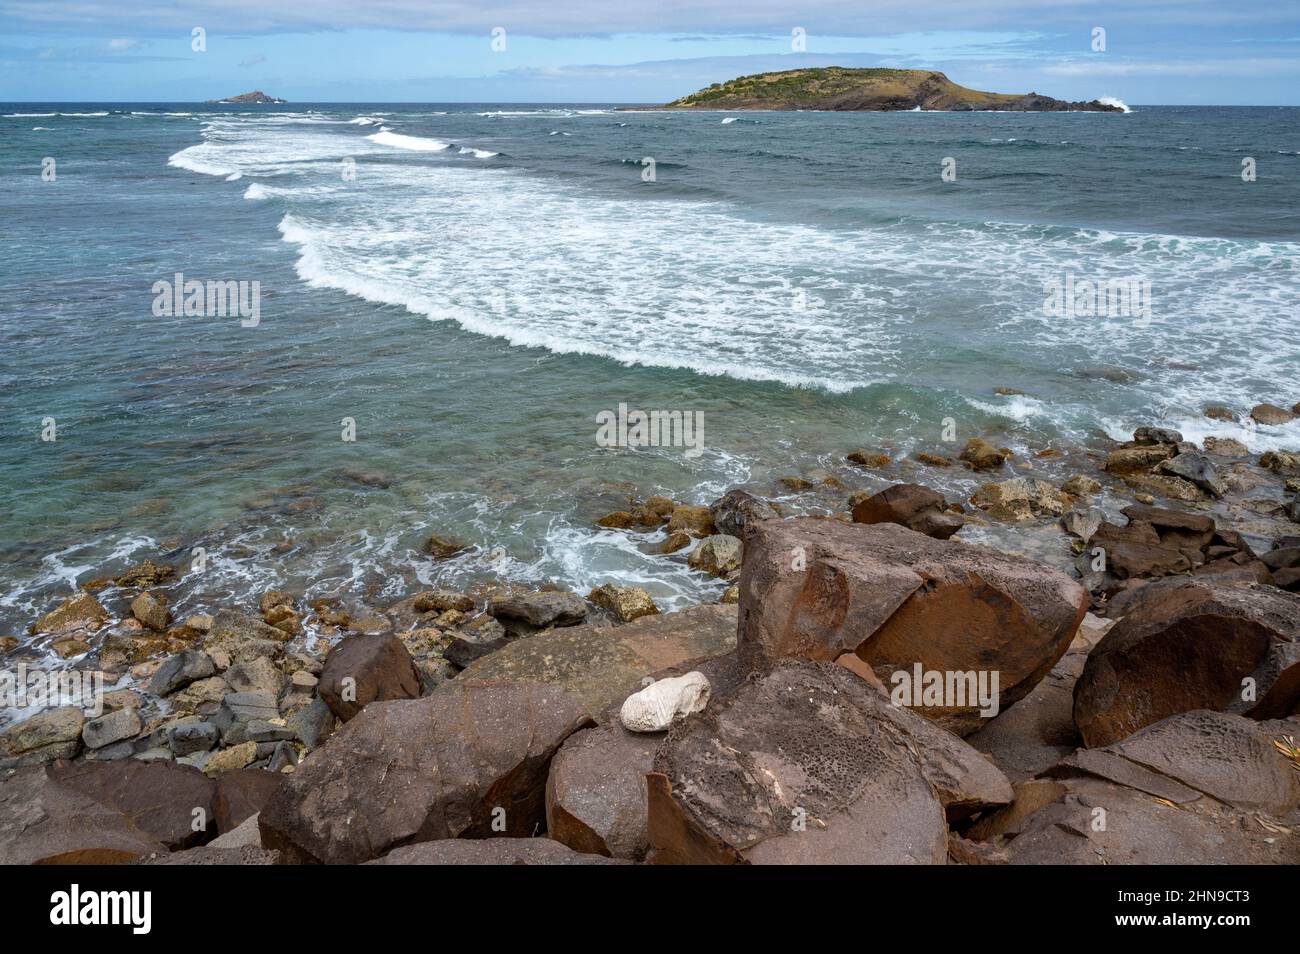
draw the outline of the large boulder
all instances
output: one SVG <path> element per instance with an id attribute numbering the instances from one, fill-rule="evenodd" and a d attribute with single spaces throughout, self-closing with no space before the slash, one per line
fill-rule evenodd
<path id="1" fill-rule="evenodd" d="M 864 524 L 893 523 L 938 539 L 948 539 L 964 525 L 965 519 L 961 514 L 949 511 L 943 495 L 921 485 L 901 482 L 891 486 L 855 504 L 852 509 L 853 522 Z"/>
<path id="2" fill-rule="evenodd" d="M 63 635 L 97 631 L 110 619 L 108 611 L 87 591 L 80 591 L 64 600 L 57 607 L 42 617 L 28 630 L 35 634 Z"/>
<path id="3" fill-rule="evenodd" d="M 51 777 L 45 767 L 27 767 L 19 770 L 0 781 L 0 865 L 61 864 L 95 865 L 127 863 L 157 853 L 167 853 L 167 847 L 140 828 L 121 812 Z"/>
<path id="4" fill-rule="evenodd" d="M 1011 802 L 1011 787 L 991 763 L 956 738 L 909 711 L 892 705 L 883 693 L 843 666 L 786 658 L 745 680 L 727 697 L 670 730 L 648 778 L 650 860 L 659 863 L 945 863 L 947 852 L 946 806 L 963 813 L 993 808 Z"/>
<path id="5" fill-rule="evenodd" d="M 730 605 L 707 605 L 642 618 L 617 627 L 583 625 L 557 629 L 512 642 L 490 655 L 472 663 L 457 678 L 457 682 L 468 679 L 538 682 L 561 687 L 581 700 L 593 718 L 602 722 L 616 715 L 625 698 L 642 687 L 644 678 L 665 669 L 723 655 L 735 648 L 737 608 Z"/>
<path id="6" fill-rule="evenodd" d="M 632 733 L 615 722 L 576 733 L 568 738 L 553 759 L 546 789 L 546 815 L 548 836 L 578 851 L 640 861 L 647 849 L 647 814 L 646 775 L 652 768 L 654 755 L 664 736 Z"/>
<path id="7" fill-rule="evenodd" d="M 1126 604 L 1126 615 L 1105 635 L 1092 652 L 1075 689 L 1074 718 L 1086 746 L 1106 746 L 1164 718 L 1194 709 L 1232 709 L 1268 717 L 1293 711 L 1300 698 L 1300 660 L 1295 653 L 1300 637 L 1300 596 L 1257 584 L 1227 585 L 1204 577 L 1149 583 L 1133 593 Z"/>
<path id="8" fill-rule="evenodd" d="M 529 836 L 544 825 L 544 789 L 552 756 L 567 737 L 590 723 L 579 701 L 556 687 L 529 683 L 498 683 L 459 679 L 421 699 L 372 703 L 280 783 L 258 816 L 264 846 L 286 852 L 290 858 L 331 863 L 355 863 L 373 859 L 399 845 L 456 837 Z"/>
<path id="9" fill-rule="evenodd" d="M 0 753 L 14 764 L 21 765 L 43 764 L 57 759 L 74 757 L 82 747 L 82 732 L 86 721 L 82 710 L 73 705 L 43 711 L 5 729 L 0 735 Z"/>
<path id="10" fill-rule="evenodd" d="M 1024 696 L 1042 679 L 1066 650 L 1087 609 L 1087 594 L 1077 583 L 1056 570 L 987 548 L 927 537 L 894 524 L 859 525 L 814 517 L 761 523 L 752 531 L 740 581 L 740 650 L 754 665 L 788 655 L 828 661 L 852 651 L 871 665 L 882 682 L 897 685 L 920 665 L 924 672 L 986 674 L 988 683 L 997 674 L 999 707 L 1003 710 Z M 981 707 L 968 698 L 964 704 L 927 705 L 919 711 L 960 735 L 974 731 L 984 723 Z"/>
<path id="11" fill-rule="evenodd" d="M 332 712 L 343 721 L 351 719 L 371 702 L 418 698 L 421 692 L 421 683 L 412 658 L 400 639 L 391 635 L 374 636 L 356 635 L 343 638 L 328 655 L 320 675 L 317 690 Z"/>
<path id="12" fill-rule="evenodd" d="M 141 831 L 173 850 L 196 846 L 210 839 L 217 832 L 213 802 L 214 783 L 196 768 L 162 760 L 147 761 L 124 759 L 116 761 L 60 762 L 47 768 L 50 777 L 62 785 L 125 816 Z"/>

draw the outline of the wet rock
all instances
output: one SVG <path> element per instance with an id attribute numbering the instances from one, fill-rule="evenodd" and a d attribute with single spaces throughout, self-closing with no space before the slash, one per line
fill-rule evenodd
<path id="1" fill-rule="evenodd" d="M 890 455 L 880 452 L 873 452 L 859 449 L 849 453 L 846 458 L 850 462 L 866 468 L 875 469 L 886 467 L 891 463 Z"/>
<path id="2" fill-rule="evenodd" d="M 1300 697 L 1300 689 L 1277 663 L 1278 656 L 1300 640 L 1300 597 L 1262 585 L 1222 585 L 1209 578 L 1153 582 L 1136 591 L 1126 606 L 1124 616 L 1094 648 L 1075 689 L 1074 718 L 1086 746 L 1106 746 L 1167 717 L 1195 709 L 1291 708 Z M 1256 695 L 1243 700 L 1243 679 L 1255 682 Z M 1284 701 L 1270 695 L 1276 685 L 1276 694 L 1288 696 Z"/>
<path id="3" fill-rule="evenodd" d="M 693 538 L 687 533 L 678 531 L 668 535 L 659 547 L 657 552 L 664 553 L 671 553 L 679 551 L 691 545 Z"/>
<path id="4" fill-rule="evenodd" d="M 1146 445 L 1159 444 L 1179 444 L 1183 442 L 1183 437 L 1182 433 L 1174 429 L 1155 426 L 1140 426 L 1133 432 L 1133 439 L 1135 443 Z"/>
<path id="5" fill-rule="evenodd" d="M 1028 693 L 1064 653 L 1087 609 L 1087 594 L 1077 583 L 1055 570 L 987 548 L 930 538 L 893 524 L 863 525 L 811 518 L 764 523 L 755 531 L 741 577 L 740 645 L 747 657 L 771 660 L 786 656 L 831 660 L 849 651 L 867 661 L 886 685 L 895 671 L 912 672 L 915 663 L 940 672 L 998 671 L 1000 706 L 1004 709 Z M 984 723 L 976 705 L 925 708 L 920 712 L 959 734 L 972 732 Z"/>
<path id="6" fill-rule="evenodd" d="M 450 559 L 468 550 L 468 545 L 458 540 L 434 533 L 429 536 L 423 546 L 423 552 L 437 560 L 443 560 Z"/>
<path id="7" fill-rule="evenodd" d="M 454 637 L 443 652 L 443 658 L 453 665 L 463 669 L 468 667 L 476 661 L 502 649 L 510 642 L 507 638 L 503 637 L 488 641 L 472 641 L 459 637 Z"/>
<path id="8" fill-rule="evenodd" d="M 1260 455 L 1260 466 L 1285 476 L 1300 476 L 1300 452 L 1278 451 L 1270 451 Z"/>
<path id="9" fill-rule="evenodd" d="M 718 533 L 728 535 L 743 540 L 748 525 L 763 520 L 780 518 L 778 512 L 766 501 L 740 489 L 733 489 L 709 507 L 713 525 Z"/>
<path id="10" fill-rule="evenodd" d="M 87 749 L 99 749 L 120 741 L 134 738 L 144 727 L 136 710 L 127 708 L 108 713 L 89 720 L 84 725 L 82 731 L 83 743 Z"/>
<path id="11" fill-rule="evenodd" d="M 953 460 L 947 457 L 926 452 L 919 452 L 913 455 L 917 461 L 928 466 L 939 467 L 947 467 L 952 466 Z"/>
<path id="12" fill-rule="evenodd" d="M 636 517 L 630 511 L 614 511 L 596 520 L 598 526 L 610 529 L 633 529 L 637 523 Z"/>
<path id="13" fill-rule="evenodd" d="M 413 605 L 416 612 L 423 613 L 453 610 L 465 613 L 472 612 L 476 606 L 475 601 L 467 595 L 458 592 L 446 590 L 440 590 L 421 593 L 415 597 Z"/>
<path id="14" fill-rule="evenodd" d="M 1065 493 L 1077 497 L 1082 497 L 1094 495 L 1100 492 L 1102 487 L 1099 481 L 1085 475 L 1076 474 L 1063 483 L 1061 489 Z"/>
<path id="15" fill-rule="evenodd" d="M 210 655 L 220 652 L 235 661 L 261 656 L 275 657 L 283 653 L 283 642 L 289 638 L 288 634 L 248 614 L 236 610 L 222 609 L 215 614 L 213 624 L 204 641 L 204 649 Z"/>
<path id="16" fill-rule="evenodd" d="M 198 680 L 212 676 L 216 671 L 212 658 L 206 653 L 194 650 L 186 650 L 165 660 L 149 681 L 149 690 L 158 696 L 166 696 L 183 688 Z"/>
<path id="17" fill-rule="evenodd" d="M 0 780 L 0 863 L 8 865 L 52 864 L 122 864 L 156 853 L 166 853 L 167 847 L 143 831 L 121 813 L 49 777 L 44 767 L 28 767 Z"/>
<path id="18" fill-rule="evenodd" d="M 296 857 L 330 863 L 355 863 L 376 858 L 397 846 L 446 838 L 530 835 L 544 824 L 544 787 L 552 756 L 570 734 L 590 724 L 579 701 L 555 687 L 526 683 L 486 683 L 461 678 L 422 699 L 375 703 L 342 728 L 326 744 L 283 780 L 258 817 L 264 844 Z M 494 818 L 503 820 L 505 831 L 493 830 Z"/>
<path id="19" fill-rule="evenodd" d="M 947 503 L 942 495 L 921 485 L 900 482 L 860 501 L 852 507 L 853 522 L 865 524 L 893 523 L 938 539 L 948 539 L 965 524 L 964 517 L 947 509 Z"/>
<path id="20" fill-rule="evenodd" d="M 582 701 L 593 718 L 602 721 L 614 716 L 626 697 L 641 688 L 643 678 L 671 667 L 686 665 L 728 653 L 736 646 L 736 606 L 702 605 L 677 612 L 648 616 L 614 628 L 586 625 L 553 630 L 525 639 L 515 640 L 501 650 L 470 665 L 456 680 L 498 680 L 506 682 L 538 682 L 562 687 Z"/>
<path id="21" fill-rule="evenodd" d="M 1216 437 L 1211 436 L 1204 439 L 1203 446 L 1206 453 L 1216 456 L 1227 457 L 1245 457 L 1249 452 L 1247 447 L 1236 439 Z"/>
<path id="22" fill-rule="evenodd" d="M 970 440 L 959 455 L 959 459 L 966 462 L 976 471 L 996 470 L 1001 468 L 1007 459 L 1013 455 L 1005 449 L 997 448 L 983 438 L 977 437 Z"/>
<path id="23" fill-rule="evenodd" d="M 376 701 L 417 698 L 421 691 L 420 681 L 410 656 L 402 642 L 394 636 L 367 636 L 347 636 L 332 649 L 324 664 L 318 685 L 318 693 L 335 715 L 345 722 L 351 719 L 367 705 Z"/>
<path id="24" fill-rule="evenodd" d="M 1296 414 L 1281 407 L 1266 403 L 1261 403 L 1251 409 L 1250 416 L 1256 423 L 1268 426 L 1285 424 L 1297 419 Z"/>
<path id="25" fill-rule="evenodd" d="M 66 706 L 41 712 L 7 728 L 0 735 L 0 751 L 20 765 L 40 764 L 63 758 L 73 758 L 82 747 L 81 737 L 85 718 L 80 708 Z"/>
<path id="26" fill-rule="evenodd" d="M 984 484 L 971 498 L 972 504 L 999 520 L 1021 521 L 1047 516 L 1059 516 L 1069 509 L 1071 502 L 1070 497 L 1045 480 L 1018 477 L 1010 480 Z"/>
<path id="27" fill-rule="evenodd" d="M 742 544 L 738 538 L 724 534 L 717 534 L 706 538 L 689 554 L 688 563 L 691 568 L 704 572 L 716 577 L 726 577 L 740 568 L 742 560 Z"/>
<path id="28" fill-rule="evenodd" d="M 424 842 L 394 849 L 379 859 L 366 863 L 380 865 L 494 865 L 586 865 L 617 864 L 621 862 L 600 855 L 576 852 L 554 840 L 542 837 L 494 837 L 482 840 L 444 839 Z"/>
<path id="29" fill-rule="evenodd" d="M 609 610 L 622 622 L 629 622 L 640 617 L 657 614 L 659 610 L 649 593 L 641 587 L 620 586 L 609 582 L 592 589 L 587 598 L 591 603 Z"/>
<path id="30" fill-rule="evenodd" d="M 661 679 L 628 697 L 620 709 L 620 723 L 629 731 L 642 733 L 666 731 L 672 723 L 702 710 L 708 705 L 711 689 L 709 681 L 701 672 L 693 671 L 682 676 Z"/>
<path id="31" fill-rule="evenodd" d="M 567 739 L 553 758 L 546 788 L 546 825 L 549 837 L 577 851 L 637 861 L 643 858 L 647 849 L 647 818 L 646 773 L 652 769 L 654 753 L 662 738 L 629 732 L 615 722 L 575 733 Z"/>
<path id="32" fill-rule="evenodd" d="M 660 863 L 945 863 L 947 850 L 945 809 L 925 768 L 927 743 L 943 735 L 952 741 L 945 758 L 961 748 L 969 754 L 936 768 L 935 776 L 955 800 L 963 800 L 988 780 L 999 776 L 994 767 L 959 740 L 890 702 L 856 675 L 838 665 L 787 659 L 741 683 L 729 696 L 673 728 L 654 758 L 654 772 L 647 778 L 649 860 Z M 1002 778 L 996 805 L 1011 799 L 1011 788 Z M 968 788 L 965 764 L 978 772 Z"/>
<path id="33" fill-rule="evenodd" d="M 59 604 L 56 608 L 42 617 L 30 627 L 29 632 L 35 634 L 65 635 L 81 632 L 94 632 L 101 628 L 110 618 L 107 610 L 88 592 L 80 591 Z"/>
<path id="34" fill-rule="evenodd" d="M 1205 417 L 1213 420 L 1217 420 L 1236 423 L 1238 418 L 1235 413 L 1228 408 L 1222 405 L 1208 405 L 1203 412 Z"/>
<path id="35" fill-rule="evenodd" d="M 69 659 L 83 655 L 91 650 L 91 645 L 84 640 L 76 639 L 64 639 L 51 643 L 51 649 L 62 659 Z"/>
<path id="36" fill-rule="evenodd" d="M 1163 472 L 1188 481 L 1216 498 L 1224 497 L 1226 488 L 1216 469 L 1203 455 L 1193 452 L 1184 452 L 1160 464 L 1159 469 Z"/>
<path id="37" fill-rule="evenodd" d="M 1144 474 L 1162 462 L 1175 456 L 1177 449 L 1173 444 L 1144 444 L 1142 445 L 1126 445 L 1110 452 L 1103 466 L 1104 471 L 1114 474 L 1123 475 Z"/>
<path id="38" fill-rule="evenodd" d="M 213 783 L 195 768 L 164 761 L 144 762 L 129 759 L 111 762 L 59 763 L 47 769 L 49 776 L 60 784 L 124 816 L 142 832 L 171 849 L 187 848 L 205 842 L 216 833 L 213 809 Z"/>
<path id="39" fill-rule="evenodd" d="M 114 580 L 117 585 L 125 588 L 152 587 L 171 580 L 175 574 L 175 567 L 163 564 L 156 564 L 147 559 L 139 564 L 130 568 Z"/>
<path id="40" fill-rule="evenodd" d="M 569 626 L 581 622 L 587 614 L 587 604 L 578 594 L 566 591 L 543 591 L 539 592 L 493 596 L 488 607 L 488 613 L 500 619 L 520 621 L 534 627 L 557 626 Z"/>
<path id="41" fill-rule="evenodd" d="M 684 532 L 693 537 L 702 537 L 707 536 L 715 532 L 711 512 L 709 507 L 682 504 L 675 507 L 668 521 L 667 530 L 670 535 L 677 532 Z"/>
<path id="42" fill-rule="evenodd" d="M 1103 522 L 1103 517 L 1099 511 L 1090 511 L 1070 510 L 1061 517 L 1061 526 L 1069 534 L 1078 538 L 1086 543 L 1091 539 Z"/>

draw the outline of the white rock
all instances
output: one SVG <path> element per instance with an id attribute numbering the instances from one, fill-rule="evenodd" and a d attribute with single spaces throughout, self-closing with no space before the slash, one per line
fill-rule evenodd
<path id="1" fill-rule="evenodd" d="M 620 711 L 620 718 L 624 727 L 633 732 L 654 732 L 666 730 L 673 721 L 703 710 L 709 701 L 711 686 L 704 674 L 694 671 L 682 676 L 659 680 L 627 698 Z"/>

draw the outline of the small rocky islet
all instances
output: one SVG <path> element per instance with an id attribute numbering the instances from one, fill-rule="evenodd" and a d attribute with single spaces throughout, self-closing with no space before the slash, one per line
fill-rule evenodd
<path id="1" fill-rule="evenodd" d="M 69 595 L 20 636 L 0 641 L 6 668 L 46 666 L 57 655 L 73 670 L 106 672 L 103 712 L 90 719 L 74 705 L 48 709 L 0 730 L 0 860 L 9 863 L 521 863 L 1296 864 L 1300 852 L 1300 452 L 1252 453 L 1232 439 L 1188 443 L 1178 431 L 1151 425 L 1097 454 L 1090 471 L 1047 481 L 1041 464 L 1060 450 L 1018 455 L 983 437 L 901 460 L 885 448 L 848 450 L 839 467 L 731 490 L 707 506 L 650 495 L 597 519 L 608 531 L 652 539 L 663 556 L 717 579 L 718 601 L 663 613 L 645 589 L 610 582 L 585 593 L 497 584 L 466 591 L 428 588 L 380 608 L 268 590 L 254 606 L 215 606 L 176 620 L 168 596 L 177 568 L 148 560 Z M 961 694 L 898 705 L 892 688 L 914 672 L 998 673 L 996 712 Z M 1052 562 L 971 541 L 996 526 L 1055 549 Z M 966 500 L 948 500 L 922 477 L 959 469 L 979 483 Z M 435 533 L 424 544 L 428 561 L 455 561 L 469 546 Z M 1260 404 L 1251 415 L 1261 427 L 1289 423 L 1300 410 Z"/>

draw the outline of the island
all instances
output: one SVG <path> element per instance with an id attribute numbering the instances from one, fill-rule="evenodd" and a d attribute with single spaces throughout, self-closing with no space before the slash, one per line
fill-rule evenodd
<path id="1" fill-rule="evenodd" d="M 1009 94 L 978 91 L 955 84 L 939 71 L 906 69 L 825 67 L 780 71 L 743 76 L 724 83 L 718 83 L 657 108 L 678 109 L 733 110 L 754 109 L 771 110 L 882 111 L 926 110 L 943 111 L 1072 111 L 1125 112 L 1124 107 L 1096 100 L 1073 103 L 1034 93 Z"/>
<path id="2" fill-rule="evenodd" d="M 217 100 L 206 101 L 208 105 L 234 104 L 238 105 L 259 104 L 286 104 L 286 100 L 269 96 L 259 90 Z"/>

